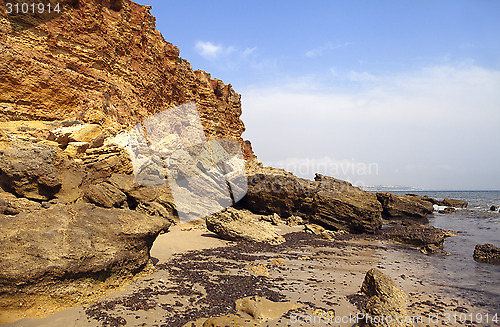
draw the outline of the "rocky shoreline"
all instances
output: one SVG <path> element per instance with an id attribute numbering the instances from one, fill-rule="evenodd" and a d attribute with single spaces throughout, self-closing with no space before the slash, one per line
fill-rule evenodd
<path id="1" fill-rule="evenodd" d="M 281 223 L 275 229 L 286 241 L 278 244 L 225 241 L 218 239 L 202 225 L 176 226 L 167 233 L 159 236 L 157 245 L 153 246 L 152 256 L 156 262 L 156 272 L 149 276 L 138 279 L 119 291 L 111 294 L 92 304 L 64 310 L 44 318 L 20 320 L 5 326 L 121 326 L 125 325 L 146 326 L 208 326 L 231 322 L 239 326 L 284 326 L 289 325 L 310 326 L 352 326 L 352 324 L 335 323 L 335 318 L 340 319 L 363 312 L 378 312 L 365 309 L 370 300 L 362 290 L 367 273 L 375 268 L 392 280 L 389 284 L 404 291 L 407 305 L 398 307 L 408 317 L 426 317 L 438 315 L 441 321 L 447 313 L 479 312 L 486 315 L 489 307 L 481 307 L 472 299 L 466 299 L 454 296 L 453 286 L 442 285 L 421 279 L 421 273 L 410 258 L 420 254 L 415 251 L 405 252 L 381 235 L 339 234 L 330 239 L 304 231 L 302 227 L 289 227 Z M 253 306 L 261 309 L 243 310 L 235 303 L 242 299 L 252 299 L 264 304 Z M 306 319 L 316 319 L 316 323 L 305 323 Z M 287 304 L 277 307 L 273 303 Z M 435 326 L 446 326 L 440 323 Z"/>
<path id="2" fill-rule="evenodd" d="M 313 317 L 331 319 L 355 314 L 421 316 L 451 312 L 471 312 L 475 305 L 471 299 L 454 299 L 442 285 L 424 285 L 410 262 L 404 263 L 395 242 L 410 245 L 414 254 L 444 255 L 443 242 L 454 233 L 426 225 L 426 217 L 434 212 L 434 206 L 444 206 L 443 214 L 468 206 L 466 202 L 452 199 L 438 200 L 413 194 L 369 193 L 342 180 L 316 173 L 314 180 L 301 179 L 284 170 L 261 165 L 248 141 L 242 139 L 241 98 L 230 86 L 202 71 L 193 71 L 176 47 L 162 39 L 148 7 L 128 1 L 60 1 L 65 13 L 45 22 L 1 13 L 0 102 L 0 322 L 12 326 L 153 326 L 285 325 Z M 497 256 L 497 248 L 479 247 L 476 260 Z"/>

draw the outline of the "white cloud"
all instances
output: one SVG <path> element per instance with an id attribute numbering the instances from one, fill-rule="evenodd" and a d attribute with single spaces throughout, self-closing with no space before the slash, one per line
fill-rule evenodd
<path id="1" fill-rule="evenodd" d="M 244 137 L 251 140 L 255 151 L 261 160 L 273 162 L 292 157 L 307 159 L 329 156 L 340 158 L 357 158 L 362 162 L 376 162 L 380 168 L 380 175 L 367 177 L 367 184 L 397 184 L 424 187 L 460 188 L 460 182 L 465 180 L 460 174 L 482 171 L 486 179 L 467 179 L 479 184 L 471 187 L 493 188 L 493 180 L 500 180 L 497 168 L 500 164 L 500 152 L 491 150 L 500 143 L 500 71 L 490 70 L 467 62 L 458 64 L 426 67 L 416 71 L 389 75 L 376 75 L 369 72 L 349 72 L 345 74 L 336 73 L 335 80 L 330 83 L 316 81 L 309 76 L 279 85 L 253 87 L 243 91 L 243 120 L 247 128 Z M 405 180 L 396 179 L 394 172 L 397 168 L 401 179 L 403 170 L 407 175 Z M 407 167 L 426 167 L 441 168 L 416 171 Z M 350 81 L 357 82 L 343 87 L 331 86 Z M 425 179 L 422 173 L 429 174 Z"/>
<path id="2" fill-rule="evenodd" d="M 235 48 L 231 46 L 227 47 L 220 45 L 213 44 L 212 42 L 206 41 L 200 41 L 196 42 L 195 47 L 196 51 L 203 57 L 210 60 L 215 59 L 221 55 L 227 55 L 235 51 Z"/>
<path id="3" fill-rule="evenodd" d="M 235 70 L 244 64 L 257 70 L 262 66 L 269 67 L 267 60 L 259 60 L 257 53 L 257 47 L 249 47 L 242 49 L 232 45 L 228 46 L 213 43 L 209 41 L 198 41 L 195 45 L 195 49 L 199 55 L 218 67 L 218 68 L 226 70 Z"/>
<path id="4" fill-rule="evenodd" d="M 327 43 L 319 47 L 309 50 L 304 54 L 308 57 L 314 57 L 323 55 L 325 52 L 345 47 L 349 45 L 350 45 L 350 43 L 338 44 L 334 44 L 331 42 L 327 42 Z"/>

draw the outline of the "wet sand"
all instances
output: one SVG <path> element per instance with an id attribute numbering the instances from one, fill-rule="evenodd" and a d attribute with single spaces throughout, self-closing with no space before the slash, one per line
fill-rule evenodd
<path id="1" fill-rule="evenodd" d="M 428 277 L 434 268 L 427 264 L 426 256 L 411 249 L 405 249 L 373 236 L 361 235 L 340 235 L 332 240 L 325 240 L 302 231 L 303 227 L 291 228 L 280 224 L 281 233 L 285 236 L 286 242 L 280 245 L 238 243 L 221 240 L 201 225 L 186 225 L 173 227 L 170 232 L 159 236 L 150 252 L 157 270 L 148 277 L 137 279 L 119 291 L 105 297 L 94 304 L 67 309 L 43 318 L 19 320 L 4 326 L 65 326 L 184 326 L 202 326 L 206 318 L 231 314 L 236 314 L 248 320 L 248 325 L 271 326 L 353 326 L 353 318 L 358 312 L 358 307 L 364 299 L 358 292 L 368 269 L 376 267 L 389 276 L 409 295 L 408 319 L 412 319 L 416 326 L 491 326 L 500 325 L 491 321 L 484 323 L 487 313 L 491 319 L 498 308 L 495 303 L 485 303 L 473 294 L 461 294 L 455 285 L 449 285 Z M 255 320 L 252 316 L 235 308 L 235 301 L 250 296 L 260 296 L 275 302 L 289 301 L 302 305 L 299 309 L 292 310 L 278 318 L 264 322 Z M 335 318 L 327 315 L 335 311 Z M 484 320 L 479 323 L 479 316 Z"/>

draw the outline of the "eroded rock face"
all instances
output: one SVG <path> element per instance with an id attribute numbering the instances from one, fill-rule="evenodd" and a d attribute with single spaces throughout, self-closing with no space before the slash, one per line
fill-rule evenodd
<path id="1" fill-rule="evenodd" d="M 82 142 L 87 143 L 89 148 L 99 147 L 103 145 L 104 137 L 101 127 L 97 124 L 75 124 L 75 125 L 63 127 L 50 131 L 48 138 L 49 141 L 54 141 L 58 143 L 63 147 L 67 145 L 72 142 Z"/>
<path id="2" fill-rule="evenodd" d="M 155 27 L 155 19 L 149 12 L 149 8 L 127 0 L 119 1 L 105 1 L 89 0 L 83 1 L 59 0 L 63 14 L 42 24 L 28 28 L 9 18 L 3 10 L 0 14 L 8 23 L 0 24 L 0 38 L 2 46 L 0 55 L 0 120 L 65 120 L 71 130 L 72 121 L 90 123 L 84 135 L 93 136 L 89 147 L 97 146 L 94 142 L 100 142 L 98 125 L 102 126 L 104 134 L 112 134 L 131 126 L 154 114 L 172 107 L 192 101 L 196 102 L 206 135 L 210 138 L 225 138 L 238 141 L 244 151 L 245 159 L 254 157 L 250 143 L 245 143 L 241 137 L 245 127 L 240 119 L 241 111 L 240 95 L 235 92 L 232 87 L 202 71 L 193 71 L 188 61 L 179 57 L 179 49 L 166 41 Z"/>
<path id="3" fill-rule="evenodd" d="M 24 295 L 50 293 L 54 298 L 63 297 L 71 288 L 60 287 L 82 277 L 99 278 L 115 274 L 135 273 L 146 267 L 150 260 L 149 251 L 157 235 L 170 226 L 171 222 L 161 217 L 147 215 L 129 210 L 105 209 L 89 204 L 81 203 L 69 205 L 58 205 L 31 213 L 21 213 L 16 216 L 0 215 L 0 258 L 0 293 L 2 300 L 1 306 L 8 306 L 10 296 L 17 296 L 21 290 Z"/>
<path id="4" fill-rule="evenodd" d="M 286 240 L 275 231 L 272 228 L 272 224 L 264 221 L 259 221 L 255 215 L 246 210 L 240 210 L 230 207 L 219 213 L 209 216 L 206 220 L 207 228 L 211 231 L 217 234 L 223 239 L 235 241 L 260 242 L 264 242 L 272 244 L 278 244 L 282 243 Z"/>
<path id="5" fill-rule="evenodd" d="M 362 232 L 372 233 L 379 229 L 382 223 L 381 214 L 382 208 L 375 195 L 365 192 L 349 183 L 333 178 L 317 174 L 314 181 L 299 178 L 284 170 L 267 167 L 263 168 L 255 166 L 247 172 L 249 184 L 247 194 L 238 205 L 260 214 L 269 214 L 278 213 L 281 217 L 300 216 L 321 224 L 335 230 L 342 229 L 357 233 Z"/>
<path id="6" fill-rule="evenodd" d="M 105 182 L 94 185 L 89 185 L 85 195 L 90 202 L 95 204 L 106 208 L 119 207 L 123 205 L 127 198 L 126 194 L 121 191 L 110 183 Z"/>
<path id="7" fill-rule="evenodd" d="M 369 299 L 362 311 L 366 318 L 359 322 L 361 326 L 405 327 L 413 325 L 403 322 L 399 323 L 396 318 L 407 316 L 408 298 L 404 291 L 399 288 L 390 278 L 374 267 L 368 271 L 361 288 L 361 292 L 365 294 Z M 393 319 L 385 319 L 375 324 L 373 317 L 385 317 L 389 316 Z M 367 318 L 372 316 L 372 319 Z"/>
<path id="8" fill-rule="evenodd" d="M 475 261 L 484 263 L 488 263 L 500 265 L 500 248 L 497 247 L 491 244 L 486 243 L 488 244 L 480 245 L 476 245 L 473 256 Z"/>
<path id="9" fill-rule="evenodd" d="M 318 191 L 314 197 L 314 220 L 328 226 L 336 227 L 338 229 L 347 229 L 353 232 L 365 232 L 372 233 L 381 228 L 381 207 L 375 195 L 364 191 L 354 186 L 347 182 L 318 174 L 316 174 L 315 180 Z"/>
<path id="10" fill-rule="evenodd" d="M 12 194 L 8 193 L 0 193 L 0 214 L 9 215 L 15 215 L 21 212 L 31 212 L 36 211 L 42 209 L 42 205 L 38 202 L 26 199 L 27 198 L 18 198 Z"/>
<path id="11" fill-rule="evenodd" d="M 377 193 L 376 195 L 383 208 L 383 214 L 385 217 L 416 218 L 422 218 L 433 212 L 433 204 L 429 201 L 424 200 L 422 197 L 409 195 L 398 195 L 390 193 Z"/>
<path id="12" fill-rule="evenodd" d="M 62 183 L 58 175 L 57 170 L 54 164 L 56 151 L 53 147 L 34 144 L 20 140 L 16 140 L 11 142 L 5 143 L 0 148 L 0 186 L 6 191 L 16 194 L 17 196 L 35 200 L 50 200 L 60 189 Z"/>

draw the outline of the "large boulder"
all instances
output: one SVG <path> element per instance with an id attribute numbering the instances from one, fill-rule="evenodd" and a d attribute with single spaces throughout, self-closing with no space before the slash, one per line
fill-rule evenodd
<path id="1" fill-rule="evenodd" d="M 275 231 L 272 228 L 271 223 L 264 221 L 259 221 L 255 215 L 246 210 L 240 210 L 230 207 L 219 213 L 214 214 L 206 218 L 207 229 L 217 234 L 223 239 L 235 241 L 260 242 L 264 242 L 272 244 L 278 244 L 282 243 L 286 240 Z"/>
<path id="2" fill-rule="evenodd" d="M 158 216 L 152 216 L 129 210 L 100 208 L 88 203 L 67 205 L 57 205 L 31 213 L 21 213 L 16 216 L 0 215 L 0 299 L 0 307 L 23 303 L 18 296 L 46 295 L 54 299 L 67 297 L 74 293 L 78 295 L 71 283 L 76 282 L 82 277 L 102 280 L 112 275 L 133 274 L 143 269 L 150 263 L 149 250 L 158 234 L 169 227 L 172 222 Z M 16 303 L 11 301 L 21 301 Z"/>
<path id="3" fill-rule="evenodd" d="M 488 243 L 487 244 L 481 245 L 476 245 L 473 256 L 474 260 L 478 262 L 496 264 L 500 264 L 500 248 Z"/>
<path id="4" fill-rule="evenodd" d="M 382 208 L 375 195 L 365 192 L 349 183 L 333 178 L 317 174 L 314 181 L 299 178 L 282 169 L 253 167 L 247 173 L 249 183 L 247 194 L 238 205 L 253 212 L 261 214 L 271 214 L 276 213 L 285 218 L 293 215 L 304 217 L 335 230 L 341 229 L 353 232 L 374 232 L 380 228 L 382 223 L 381 214 Z"/>
<path id="5" fill-rule="evenodd" d="M 61 180 L 58 175 L 58 172 L 54 164 L 56 151 L 53 147 L 40 145 L 18 140 L 17 140 L 0 145 L 0 186 L 5 190 L 18 196 L 34 200 L 47 200 L 52 198 L 61 189 Z"/>
<path id="6" fill-rule="evenodd" d="M 368 297 L 368 301 L 362 311 L 363 319 L 357 319 L 361 326 L 394 327 L 406 327 L 412 325 L 403 321 L 399 322 L 397 317 L 407 317 L 407 312 L 408 298 L 404 291 L 399 288 L 391 279 L 390 277 L 382 273 L 379 269 L 373 268 L 368 271 L 361 288 L 361 292 Z M 358 314 L 358 318 L 362 316 Z"/>
<path id="7" fill-rule="evenodd" d="M 423 218 L 434 211 L 433 204 L 429 201 L 427 201 L 418 196 L 408 195 L 398 195 L 390 193 L 377 193 L 376 195 L 378 200 L 382 205 L 384 217 L 415 218 Z"/>

